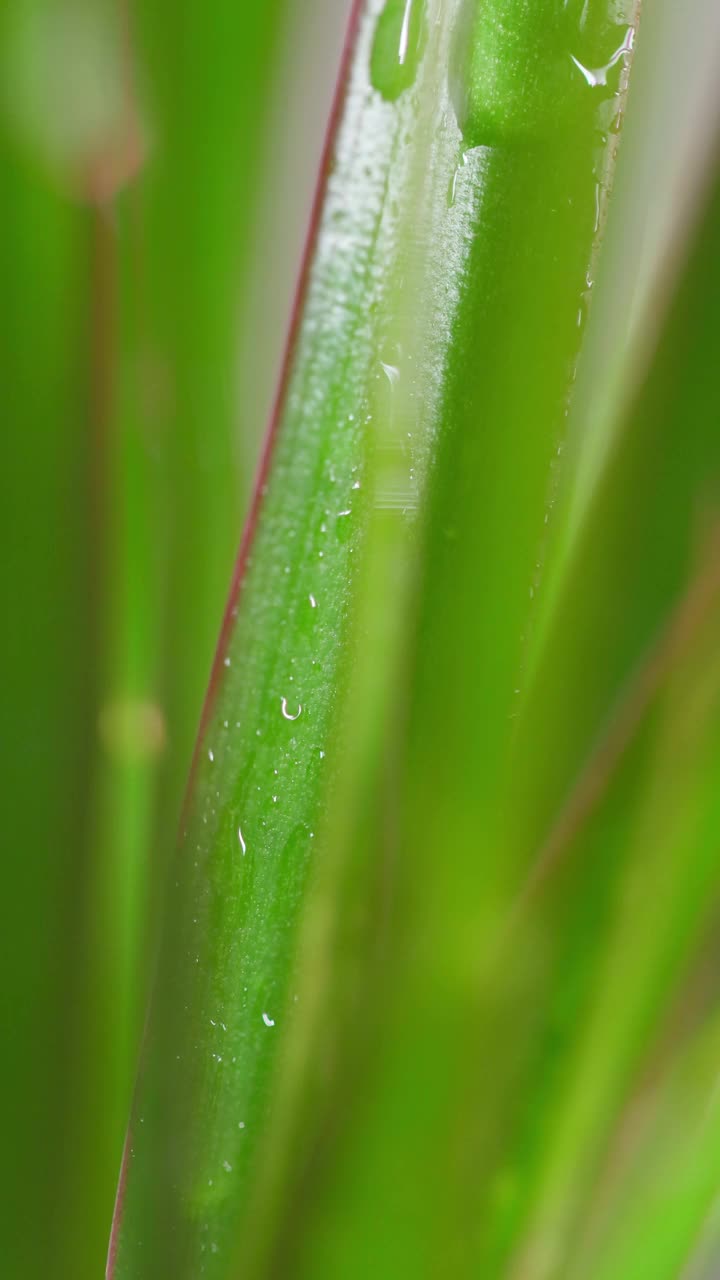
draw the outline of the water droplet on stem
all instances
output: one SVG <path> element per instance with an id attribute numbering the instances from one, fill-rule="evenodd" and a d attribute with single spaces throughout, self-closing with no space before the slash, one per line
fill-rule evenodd
<path id="1" fill-rule="evenodd" d="M 394 102 L 414 81 L 424 48 L 426 32 L 425 15 L 425 0 L 388 0 L 377 22 L 370 60 L 370 75 L 373 86 L 387 101 Z"/>

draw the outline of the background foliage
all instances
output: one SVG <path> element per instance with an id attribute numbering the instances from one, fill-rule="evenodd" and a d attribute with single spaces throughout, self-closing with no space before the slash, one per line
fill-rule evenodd
<path id="1" fill-rule="evenodd" d="M 6 887 L 3 931 L 4 1085 L 7 1092 L 1 1269 L 6 1276 L 98 1276 L 102 1271 L 156 931 L 157 890 L 177 828 L 181 797 L 279 354 L 345 16 L 318 4 L 301 22 L 280 3 L 171 6 L 10 0 L 0 16 L 2 99 L 0 130 L 3 175 L 2 354 L 4 421 L 3 511 L 6 624 L 3 630 Z M 313 79 L 301 78 L 294 58 L 313 67 Z M 241 335 L 253 333 L 252 355 Z"/>
<path id="2" fill-rule="evenodd" d="M 5 909 L 3 953 L 5 1144 L 1 1268 L 10 1277 L 100 1275 L 160 923 L 170 912 L 146 1071 L 134 1124 L 138 1153 L 122 1275 L 459 1275 L 704 1280 L 717 1270 L 717 1112 L 718 574 L 720 207 L 718 180 L 720 19 L 713 3 L 646 5 L 605 248 L 593 267 L 590 319 L 566 324 L 580 206 L 595 198 L 584 131 L 595 128 L 564 69 L 517 97 L 515 50 L 540 39 L 520 2 L 465 8 L 463 103 L 427 30 L 444 6 L 412 7 L 409 49 L 423 69 L 419 86 L 389 58 L 406 9 L 369 4 L 347 112 L 358 131 L 336 158 L 299 349 L 244 606 L 229 645 L 184 827 L 202 850 L 199 876 L 167 874 L 196 730 L 277 368 L 348 5 L 111 3 L 107 0 L 7 0 L 1 19 L 3 203 L 1 349 L 3 388 Z M 277 756 L 284 759 L 279 854 L 234 898 L 237 854 L 251 856 L 276 795 L 250 796 Z M 209 1074 L 196 1063 L 219 1056 L 217 1022 L 242 1006 L 256 1021 L 234 1043 L 245 1073 Z M 456 111 L 471 150 L 513 137 L 513 159 L 482 168 L 435 127 Z M 229 1192 L 212 1189 L 229 1123 L 250 1128 Z M 586 69 L 613 52 L 600 3 L 592 8 Z M 370 456 L 358 426 L 340 441 L 329 428 L 360 409 L 380 425 Z M 583 350 L 562 435 L 553 415 L 582 333 Z M 293 696 L 288 663 L 312 651 L 319 671 Z M 201 910 L 200 977 L 188 976 L 187 929 Z M 374 185 L 386 187 L 374 239 L 363 240 Z M 318 528 L 331 510 L 333 544 L 320 575 Z M 217 749 L 230 716 L 249 726 L 231 750 Z M 303 877 L 310 837 L 324 850 L 309 888 Z M 432 289 L 466 288 L 455 310 Z M 410 466 L 399 436 L 418 429 Z M 522 149 L 539 129 L 546 150 Z"/>

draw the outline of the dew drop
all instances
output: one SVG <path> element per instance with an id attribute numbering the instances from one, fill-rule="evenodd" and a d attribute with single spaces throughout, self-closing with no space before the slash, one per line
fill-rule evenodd
<path id="1" fill-rule="evenodd" d="M 466 167 L 468 160 L 467 151 L 463 149 L 458 162 L 455 168 L 448 187 L 447 202 L 448 208 L 452 208 L 455 204 L 458 184 L 462 170 Z"/>
<path id="2" fill-rule="evenodd" d="M 246 842 L 243 835 L 242 831 L 240 827 L 238 827 L 238 838 L 241 848 L 242 855 L 245 856 L 246 852 Z"/>
<path id="3" fill-rule="evenodd" d="M 263 1011 L 262 1016 L 263 1021 L 265 1025 L 269 1028 L 274 1027 L 276 1021 L 270 1017 L 267 1012 Z"/>
<path id="4" fill-rule="evenodd" d="M 284 718 L 289 721 L 294 721 L 298 719 L 302 713 L 302 705 L 298 704 L 298 710 L 293 714 L 288 709 L 287 699 L 284 696 L 281 700 L 281 710 Z"/>
<path id="5" fill-rule="evenodd" d="M 370 75 L 373 86 L 387 101 L 393 102 L 414 82 L 425 42 L 425 0 L 387 0 L 377 24 L 370 58 Z"/>

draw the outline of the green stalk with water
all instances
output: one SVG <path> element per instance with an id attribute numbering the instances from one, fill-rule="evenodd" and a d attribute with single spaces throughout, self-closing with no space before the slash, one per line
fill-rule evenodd
<path id="1" fill-rule="evenodd" d="M 469 963 L 513 865 L 501 837 L 498 805 L 554 480 L 606 207 L 634 32 L 635 6 L 538 4 L 378 3 L 356 4 L 282 383 L 220 645 L 168 896 L 167 926 L 116 1213 L 109 1265 L 110 1277 L 302 1275 L 433 1274 L 450 1255 L 458 1275 L 501 1264 L 507 1221 L 487 1219 L 493 1154 L 503 1135 L 491 1113 L 467 1135 L 477 1176 L 458 1180 L 456 1161 L 480 1054 Z M 447 635 L 454 636 L 454 670 L 446 665 Z M 452 833 L 452 869 L 439 855 Z M 398 1177 L 398 1162 L 418 1176 Z"/>

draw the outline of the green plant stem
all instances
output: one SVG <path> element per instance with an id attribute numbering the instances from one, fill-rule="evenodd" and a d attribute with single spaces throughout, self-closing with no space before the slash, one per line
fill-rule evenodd
<path id="1" fill-rule="evenodd" d="M 3 1148 L 7 1180 L 2 1197 L 2 1266 L 8 1276 L 69 1275 L 64 1216 L 72 1203 L 65 1159 L 73 1144 L 73 1117 L 70 1104 L 83 916 L 77 888 L 87 873 L 89 836 L 85 811 L 85 785 L 93 738 L 95 594 L 91 547 L 85 534 L 92 507 L 92 478 L 88 455 L 88 388 L 83 352 L 89 326 L 89 227 L 86 212 L 63 198 L 32 165 L 4 115 L 0 119 L 0 155 L 4 176 L 4 229 L 0 251 L 4 295 L 0 331 L 4 415 L 3 518 L 4 611 L 1 646 L 4 681 L 3 831 L 4 865 L 2 956 L 4 1024 L 3 1080 L 6 1102 Z M 77 1248 L 77 1275 L 83 1275 L 84 1250 Z"/>
<path id="2" fill-rule="evenodd" d="M 473 1039 L 462 1036 L 471 992 L 455 988 L 503 868 L 489 865 L 487 901 L 468 891 L 478 862 L 474 816 L 492 794 L 500 766 L 492 748 L 510 714 L 552 463 L 560 439 L 580 333 L 610 131 L 620 104 L 623 53 L 610 86 L 592 88 L 569 55 L 597 67 L 616 53 L 629 31 L 604 20 L 582 29 L 549 25 L 543 37 L 521 4 L 512 8 L 517 32 L 503 90 L 510 115 L 484 129 L 478 61 L 470 74 L 458 51 L 459 5 L 426 5 L 427 40 L 413 43 L 414 79 L 397 94 L 384 76 L 369 87 L 367 67 L 388 65 L 374 54 L 381 5 L 370 3 L 362 13 L 273 439 L 217 665 L 169 905 L 168 931 L 128 1150 L 127 1186 L 117 1215 L 113 1277 L 132 1276 L 141 1256 L 146 1275 L 234 1275 L 271 1273 L 291 1248 L 294 1274 L 365 1274 L 371 1257 L 390 1272 L 422 1273 L 450 1246 L 466 1206 L 450 1202 L 437 1179 L 412 1183 L 413 1217 L 384 1211 L 401 1194 L 396 1159 L 423 1167 L 434 1150 L 444 1170 L 458 1136 L 454 1088 L 468 1089 Z M 349 980 L 354 994 L 370 940 L 368 886 L 383 881 L 385 819 L 375 795 L 374 746 L 383 747 L 403 677 L 401 661 L 419 548 L 424 540 L 426 556 L 410 733 L 412 745 L 399 848 L 403 906 L 398 939 L 422 919 L 406 964 L 391 945 L 388 990 L 362 989 L 352 1014 L 362 1020 L 371 1001 L 380 1036 L 372 1060 L 362 1059 L 368 1095 L 318 1168 L 313 1207 L 300 1222 L 291 1210 L 306 1163 L 342 1104 L 349 1056 L 359 1048 L 345 1016 L 325 1022 L 338 1007 L 334 943 L 352 937 Z M 316 966 L 295 963 L 306 926 L 339 878 L 343 894 Z M 308 1126 L 278 1104 L 283 1096 L 317 1097 L 324 1069 L 328 1085 Z M 488 59 L 496 12 L 484 24 L 478 8 L 469 47 Z M 526 72 L 543 55 L 554 72 L 526 103 Z M 454 681 L 441 681 L 448 633 L 456 644 Z M 435 1092 L 406 1088 L 410 1061 L 426 1087 L 441 1066 Z M 347 925 L 351 884 L 359 891 L 362 928 Z M 427 529 L 413 518 L 434 471 Z M 437 850 L 451 840 L 455 873 L 443 878 Z M 464 140 L 454 114 L 458 96 L 471 101 Z M 453 744 L 437 773 L 437 741 Z M 464 1244 L 476 1258 L 475 1232 Z"/>

